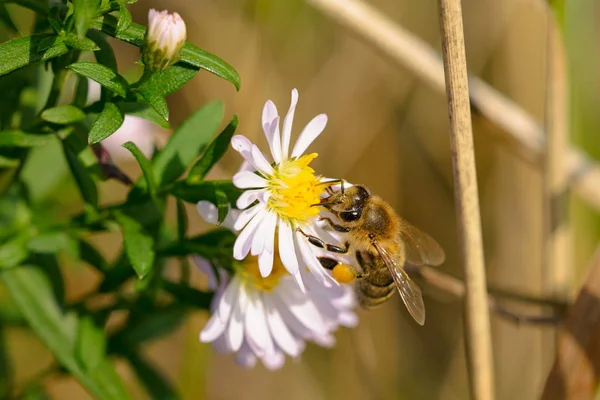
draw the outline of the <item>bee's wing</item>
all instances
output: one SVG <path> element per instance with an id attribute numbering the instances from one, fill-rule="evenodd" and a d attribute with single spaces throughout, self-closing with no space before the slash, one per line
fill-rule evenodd
<path id="1" fill-rule="evenodd" d="M 376 242 L 373 244 L 377 250 L 381 258 L 387 267 L 393 279 L 401 297 L 410 314 L 419 325 L 423 326 L 425 321 L 425 308 L 420 288 L 413 282 L 396 259 L 386 250 Z"/>
<path id="2" fill-rule="evenodd" d="M 436 240 L 401 218 L 400 219 L 400 225 L 401 239 L 405 245 L 406 257 L 407 262 L 417 266 L 426 264 L 427 265 L 436 266 L 442 264 L 445 259 L 445 254 L 443 250 Z"/>

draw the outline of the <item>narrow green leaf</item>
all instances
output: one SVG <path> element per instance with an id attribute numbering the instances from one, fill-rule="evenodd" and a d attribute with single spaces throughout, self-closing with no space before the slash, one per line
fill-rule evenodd
<path id="1" fill-rule="evenodd" d="M 27 245 L 31 252 L 55 254 L 61 251 L 65 251 L 73 255 L 78 255 L 78 244 L 74 237 L 64 230 L 59 232 L 54 232 L 48 232 L 42 233 L 30 239 Z"/>
<path id="2" fill-rule="evenodd" d="M 135 143 L 131 142 L 127 142 L 122 146 L 129 150 L 136 159 L 142 171 L 146 181 L 148 189 L 152 195 L 156 195 L 156 185 L 154 180 L 154 176 L 152 166 L 150 162 L 140 150 Z"/>
<path id="3" fill-rule="evenodd" d="M 154 241 L 151 235 L 146 232 L 141 224 L 136 220 L 119 212 L 114 215 L 122 228 L 124 239 L 124 246 L 126 254 L 130 262 L 137 274 L 139 278 L 143 278 L 151 271 L 154 261 L 155 254 L 154 251 Z"/>
<path id="4" fill-rule="evenodd" d="M 18 29 L 13 22 L 5 4 L 1 4 L 0 7 L 0 20 L 7 28 L 15 33 L 18 33 Z"/>
<path id="5" fill-rule="evenodd" d="M 73 9 L 75 24 L 75 30 L 77 34 L 80 38 L 84 38 L 88 30 L 91 20 L 96 17 L 98 10 L 100 6 L 100 0 L 73 0 Z"/>
<path id="6" fill-rule="evenodd" d="M 41 114 L 41 118 L 46 121 L 52 123 L 64 125 L 67 125 L 82 121 L 84 120 L 86 116 L 84 112 L 79 108 L 75 106 L 71 105 L 64 105 L 44 110 Z"/>
<path id="7" fill-rule="evenodd" d="M 48 14 L 49 6 L 49 1 L 45 0 L 16 0 L 11 2 L 34 11 L 38 14 L 45 16 Z"/>
<path id="8" fill-rule="evenodd" d="M 216 203 L 213 203 L 217 206 L 218 212 L 218 224 L 221 224 L 225 219 L 229 211 L 229 201 L 226 192 L 219 188 L 215 188 L 215 199 Z"/>
<path id="9" fill-rule="evenodd" d="M 179 304 L 172 304 L 162 309 L 154 310 L 151 315 L 148 315 L 138 320 L 130 325 L 121 333 L 126 343 L 130 343 L 133 345 L 138 345 L 150 340 L 156 339 L 172 332 L 181 324 L 187 313 L 187 308 L 183 307 Z"/>
<path id="10" fill-rule="evenodd" d="M 12 297 L 33 330 L 41 340 L 53 353 L 58 361 L 95 397 L 102 400 L 124 400 L 129 398 L 113 366 L 108 359 L 104 358 L 100 364 L 92 371 L 86 371 L 81 368 L 75 355 L 78 323 L 76 315 L 64 313 L 54 297 L 51 284 L 41 268 L 31 266 L 21 266 L 23 267 L 2 271 L 0 276 L 8 289 Z"/>
<path id="11" fill-rule="evenodd" d="M 227 63 L 218 57 L 190 43 L 186 43 L 180 53 L 181 61 L 210 72 L 232 83 L 238 91 L 241 86 L 241 80 L 237 71 Z"/>
<path id="12" fill-rule="evenodd" d="M 170 293 L 180 302 L 195 308 L 208 309 L 211 301 L 213 297 L 213 293 L 203 292 L 186 285 L 165 280 L 163 284 L 164 289 Z"/>
<path id="13" fill-rule="evenodd" d="M 154 74 L 147 80 L 142 83 L 137 89 L 140 95 L 166 120 L 168 120 L 168 109 L 164 97 L 176 91 L 192 79 L 196 75 L 197 70 L 186 65 L 180 64 L 176 64 L 165 70 Z"/>
<path id="14" fill-rule="evenodd" d="M 120 8 L 118 21 L 116 29 L 117 29 L 117 32 L 121 32 L 128 29 L 131 26 L 132 22 L 132 18 L 131 14 L 124 3 L 120 2 L 118 2 L 118 4 Z"/>
<path id="15" fill-rule="evenodd" d="M 107 67 L 116 73 L 118 71 L 117 67 L 117 63 L 115 55 L 111 45 L 107 42 L 107 37 L 104 33 L 94 30 L 88 31 L 88 37 L 94 41 L 100 49 L 94 53 L 97 62 Z"/>
<path id="16" fill-rule="evenodd" d="M 176 202 L 177 218 L 177 226 L 178 238 L 180 241 L 184 239 L 186 235 L 188 228 L 188 216 L 185 208 L 185 204 L 178 198 Z"/>
<path id="17" fill-rule="evenodd" d="M 104 331 L 95 325 L 94 321 L 91 317 L 87 316 L 79 319 L 75 355 L 80 367 L 84 371 L 92 371 L 98 368 L 106 357 L 106 337 Z"/>
<path id="18" fill-rule="evenodd" d="M 69 50 L 62 39 L 55 35 L 45 34 L 22 37 L 0 44 L 0 60 L 3 60 L 0 64 L 0 76 L 4 75 L 10 72 L 34 62 L 45 61 L 66 54 Z"/>
<path id="19" fill-rule="evenodd" d="M 72 173 L 78 186 L 84 201 L 96 208 L 98 204 L 98 195 L 96 185 L 88 171 L 76 155 L 66 146 L 64 146 L 64 153 Z"/>
<path id="20" fill-rule="evenodd" d="M 79 239 L 79 252 L 82 260 L 99 271 L 104 273 L 110 269 L 110 265 L 109 264 L 101 253 L 93 246 L 89 243 L 83 239 Z"/>
<path id="21" fill-rule="evenodd" d="M 79 37 L 73 34 L 71 34 L 66 37 L 65 42 L 66 45 L 74 49 L 82 51 L 96 51 L 100 49 L 96 43 L 92 40 L 86 37 Z"/>
<path id="22" fill-rule="evenodd" d="M 74 63 L 68 66 L 68 68 L 83 76 L 90 78 L 120 96 L 126 97 L 129 84 L 123 77 L 104 65 L 91 62 L 77 62 L 79 63 Z"/>
<path id="23" fill-rule="evenodd" d="M 161 373 L 152 366 L 149 361 L 144 360 L 136 351 L 133 350 L 127 353 L 127 358 L 139 380 L 144 386 L 149 396 L 149 398 L 157 400 L 177 400 L 180 398 L 174 389 Z"/>
<path id="24" fill-rule="evenodd" d="M 53 140 L 52 135 L 48 134 L 36 134 L 26 133 L 22 131 L 16 130 L 8 130 L 0 132 L 0 147 L 29 147 L 44 146 Z"/>
<path id="25" fill-rule="evenodd" d="M 196 183 L 202 181 L 215 164 L 220 160 L 230 146 L 231 139 L 238 125 L 238 119 L 236 115 L 223 131 L 218 135 L 206 149 L 201 157 L 191 169 L 186 179 L 190 183 Z"/>
<path id="26" fill-rule="evenodd" d="M 175 131 L 170 140 L 165 147 L 155 158 L 153 163 L 156 180 L 159 186 L 172 182 L 181 175 L 209 142 L 217 130 L 222 120 L 224 111 L 222 101 L 216 101 L 208 104 L 197 111 L 191 116 Z"/>
<path id="27" fill-rule="evenodd" d="M 240 85 L 240 77 L 236 70 L 227 63 L 218 57 L 191 44 L 186 43 L 180 53 L 181 60 L 192 67 L 203 69 L 212 73 L 232 83 L 239 91 Z M 109 15 L 105 15 L 95 20 L 92 24 L 92 28 L 100 30 L 125 42 L 141 47 L 144 43 L 145 27 L 141 25 L 133 23 L 126 29 L 121 30 L 117 30 L 118 20 L 113 16 Z"/>
<path id="28" fill-rule="evenodd" d="M 17 166 L 20 165 L 20 159 L 16 158 L 10 158 L 0 155 L 0 168 L 12 168 Z"/>
<path id="29" fill-rule="evenodd" d="M 143 118 L 149 121 L 153 122 L 159 126 L 166 129 L 170 129 L 170 124 L 152 107 L 146 104 L 138 103 L 118 103 L 119 107 L 124 114 L 138 117 Z"/>
<path id="30" fill-rule="evenodd" d="M 86 106 L 88 101 L 89 83 L 88 78 L 85 77 L 78 74 L 77 79 L 77 83 L 74 95 L 73 101 L 73 105 L 80 108 Z M 43 113 L 42 116 L 43 119 Z"/>
<path id="31" fill-rule="evenodd" d="M 114 133 L 120 128 L 124 121 L 124 116 L 118 106 L 113 103 L 106 102 L 103 109 L 91 127 L 88 138 L 89 144 L 95 144 L 100 142 Z"/>
<path id="32" fill-rule="evenodd" d="M 229 203 L 234 205 L 241 192 L 241 190 L 235 187 L 231 181 L 205 181 L 192 184 L 185 181 L 181 181 L 176 183 L 171 187 L 170 192 L 172 195 L 185 201 L 196 204 L 198 201 L 207 200 L 218 206 L 219 196 L 216 192 L 221 191 L 225 194 Z"/>
<path id="33" fill-rule="evenodd" d="M 29 251 L 27 247 L 27 235 L 22 234 L 0 245 L 0 269 L 6 269 L 13 268 L 19 265 L 27 259 L 29 255 Z"/>

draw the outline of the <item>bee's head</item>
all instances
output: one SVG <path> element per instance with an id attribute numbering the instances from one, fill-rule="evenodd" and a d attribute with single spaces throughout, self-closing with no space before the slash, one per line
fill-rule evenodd
<path id="1" fill-rule="evenodd" d="M 364 186 L 356 185 L 345 189 L 342 184 L 341 190 L 332 194 L 331 196 L 323 200 L 320 205 L 323 206 L 333 213 L 343 222 L 348 222 L 357 221 L 361 217 L 364 205 L 366 204 L 370 197 L 370 192 Z"/>

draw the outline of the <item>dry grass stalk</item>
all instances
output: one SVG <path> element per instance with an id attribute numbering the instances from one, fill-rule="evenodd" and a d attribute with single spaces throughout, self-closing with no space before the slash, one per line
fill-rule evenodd
<path id="1" fill-rule="evenodd" d="M 417 77 L 438 92 L 443 93 L 444 89 L 443 65 L 438 53 L 424 41 L 404 29 L 379 11 L 359 0 L 305 0 L 310 4 L 357 34 L 385 55 L 407 68 Z M 470 77 L 469 88 L 472 105 L 476 111 L 497 127 L 499 132 L 512 146 L 515 152 L 530 162 L 542 166 L 545 149 L 545 135 L 543 129 L 534 118 L 512 101 L 484 82 L 476 77 Z M 596 209 L 600 210 L 600 166 L 589 158 L 586 154 L 576 147 L 570 146 L 566 154 L 565 171 L 569 187 Z"/>
<path id="2" fill-rule="evenodd" d="M 485 400 L 494 398 L 493 369 L 489 312 L 487 305 L 487 293 L 476 170 L 469 98 L 467 69 L 462 18 L 461 0 L 439 0 L 439 6 L 443 56 L 450 124 L 450 132 L 456 208 L 459 230 L 459 240 L 464 271 L 466 292 L 465 301 L 466 344 L 472 399 Z"/>
<path id="3" fill-rule="evenodd" d="M 588 274 L 580 291 L 576 301 L 569 311 L 565 328 L 560 336 L 555 362 L 546 382 L 542 396 L 542 400 L 557 400 L 590 399 L 594 398 L 600 379 L 600 247 L 598 247 L 592 263 L 588 270 Z"/>

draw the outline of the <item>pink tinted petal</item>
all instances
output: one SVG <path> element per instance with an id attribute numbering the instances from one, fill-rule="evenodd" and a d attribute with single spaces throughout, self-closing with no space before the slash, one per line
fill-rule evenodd
<path id="1" fill-rule="evenodd" d="M 244 314 L 247 303 L 247 296 L 245 288 L 241 287 L 240 290 L 239 295 L 231 316 L 227 330 L 224 336 L 227 338 L 228 344 L 232 351 L 238 351 L 242 345 L 244 336 Z"/>
<path id="2" fill-rule="evenodd" d="M 357 326 L 359 321 L 358 316 L 356 313 L 350 311 L 347 311 L 340 313 L 338 317 L 338 321 L 340 325 L 350 328 L 353 328 Z"/>
<path id="3" fill-rule="evenodd" d="M 196 207 L 201 217 L 207 222 L 211 224 L 217 224 L 218 220 L 218 210 L 216 206 L 212 203 L 208 201 L 201 201 L 197 203 Z"/>
<path id="4" fill-rule="evenodd" d="M 293 282 L 281 280 L 279 286 L 275 288 L 273 295 L 283 303 L 283 306 L 279 306 L 278 309 L 287 308 L 297 320 L 311 331 L 323 334 L 327 332 L 321 315 L 308 296 L 302 293 Z"/>
<path id="5" fill-rule="evenodd" d="M 205 326 L 200 333 L 199 337 L 200 341 L 206 343 L 211 342 L 218 338 L 224 332 L 227 325 L 221 320 L 217 314 L 213 314 L 210 318 Z"/>
<path id="6" fill-rule="evenodd" d="M 213 268 L 209 262 L 205 258 L 195 255 L 194 254 L 193 260 L 198 269 L 206 275 L 208 279 L 208 289 L 212 291 L 216 290 L 218 285 L 217 278 Z"/>
<path id="7" fill-rule="evenodd" d="M 268 370 L 273 371 L 279 369 L 284 365 L 285 361 L 285 356 L 281 350 L 275 347 L 274 351 L 268 354 L 265 354 L 261 359 L 264 365 Z"/>
<path id="8" fill-rule="evenodd" d="M 239 197 L 236 203 L 237 208 L 241 210 L 245 209 L 246 208 L 258 199 L 260 193 L 264 191 L 264 189 L 257 189 L 255 190 L 247 190 L 242 193 Z"/>
<path id="9" fill-rule="evenodd" d="M 242 346 L 238 352 L 237 352 L 235 360 L 237 364 L 245 368 L 252 368 L 256 365 L 257 359 L 256 355 L 252 351 L 248 344 L 245 341 Z"/>
<path id="10" fill-rule="evenodd" d="M 242 171 L 237 173 L 233 176 L 232 180 L 234 184 L 237 188 L 244 189 L 263 188 L 267 186 L 267 181 L 263 178 L 249 171 Z"/>
<path id="11" fill-rule="evenodd" d="M 272 344 L 270 333 L 268 329 L 262 302 L 260 294 L 252 290 L 247 292 L 249 302 L 246 307 L 245 320 L 245 335 L 246 341 L 254 353 L 260 357 L 271 350 Z"/>
<path id="12" fill-rule="evenodd" d="M 271 123 L 267 129 L 269 129 L 272 139 L 268 140 L 272 155 L 273 159 L 276 163 L 280 163 L 282 160 L 281 137 L 279 127 L 280 119 L 278 115 Z"/>
<path id="13" fill-rule="evenodd" d="M 241 282 L 239 276 L 234 276 L 224 293 L 219 303 L 216 313 L 219 317 L 219 318 L 223 323 L 227 323 L 231 314 L 231 312 L 239 294 Z"/>
<path id="14" fill-rule="evenodd" d="M 238 172 L 245 171 L 255 172 L 256 170 L 252 164 L 245 160 L 244 160 L 238 170 Z"/>
<path id="15" fill-rule="evenodd" d="M 251 151 L 252 159 L 252 163 L 263 175 L 268 176 L 273 175 L 274 171 L 272 167 L 265 157 L 255 144 L 253 145 Z"/>
<path id="16" fill-rule="evenodd" d="M 301 133 L 295 145 L 292 153 L 292 157 L 300 157 L 304 152 L 317 137 L 321 134 L 325 127 L 327 123 L 327 115 L 321 114 L 314 118 L 309 122 Z"/>
<path id="17" fill-rule="evenodd" d="M 289 110 L 285 118 L 283 123 L 282 140 L 282 160 L 287 160 L 288 158 L 290 141 L 291 137 L 291 133 L 295 110 L 297 104 L 298 98 L 298 91 L 294 88 L 291 95 L 291 102 Z"/>
<path id="18" fill-rule="evenodd" d="M 248 160 L 251 151 L 252 143 L 249 139 L 242 135 L 234 135 L 231 140 L 231 145 L 233 149 L 237 151 L 247 160 Z"/>
<path id="19" fill-rule="evenodd" d="M 214 348 L 218 353 L 223 354 L 227 354 L 231 352 L 228 342 L 225 336 L 226 335 L 222 335 L 212 342 L 213 349 Z"/>
<path id="20" fill-rule="evenodd" d="M 290 332 L 281 315 L 277 309 L 271 296 L 264 296 L 265 309 L 267 314 L 267 321 L 271 332 L 275 342 L 281 349 L 291 356 L 298 356 L 304 348 L 304 342 L 298 339 Z"/>

